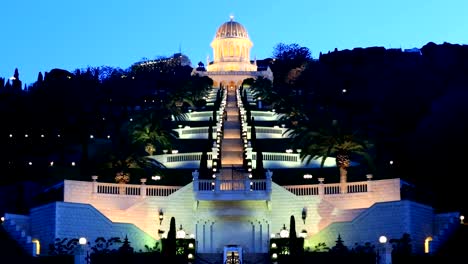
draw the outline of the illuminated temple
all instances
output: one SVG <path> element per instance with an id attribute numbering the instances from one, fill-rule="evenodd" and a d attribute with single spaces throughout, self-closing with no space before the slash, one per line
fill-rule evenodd
<path id="1" fill-rule="evenodd" d="M 257 154 L 249 144 L 253 131 L 246 121 L 245 108 L 240 95 L 240 85 L 244 79 L 262 77 L 272 79 L 272 73 L 269 68 L 259 70 L 255 62 L 250 59 L 253 44 L 244 26 L 231 19 L 219 27 L 211 44 L 213 51 L 213 60 L 207 63 L 206 70 L 192 72 L 214 79 L 215 87 L 207 98 L 207 104 L 213 103 L 219 90 L 224 91 L 213 133 L 214 144 L 208 155 L 207 167 L 214 173 L 209 179 L 199 173 L 202 151 L 198 150 L 188 153 L 175 152 L 151 156 L 169 168 L 191 169 L 193 181 L 185 186 L 165 186 L 150 184 L 143 178 L 140 184 L 121 184 L 100 182 L 98 175 L 87 181 L 77 181 L 67 180 L 63 182 L 63 201 L 50 203 L 32 209 L 28 215 L 6 214 L 5 222 L 6 229 L 32 254 L 47 254 L 48 245 L 58 238 L 73 238 L 86 237 L 88 241 L 93 241 L 98 237 L 127 237 L 136 250 L 145 250 L 145 245 L 151 246 L 168 234 L 171 216 L 175 218 L 180 237 L 195 240 L 194 249 L 197 254 L 223 254 L 227 246 L 241 255 L 256 254 L 271 254 L 271 240 L 287 234 L 291 214 L 295 216 L 297 233 L 304 238 L 305 247 L 314 248 L 319 242 L 333 247 L 339 234 L 347 246 L 368 243 L 378 245 L 380 237 L 401 238 L 404 233 L 410 234 L 414 253 L 435 252 L 458 223 L 458 213 L 437 214 L 431 206 L 402 198 L 402 190 L 409 185 L 400 179 L 375 179 L 370 175 L 362 175 L 362 180 L 355 182 L 329 182 L 323 178 L 308 177 L 308 184 L 282 186 L 271 180 L 274 169 L 318 168 L 321 161 L 314 161 L 308 164 L 302 162 L 298 150 L 275 152 L 263 152 L 263 165 L 266 171 L 264 178 L 252 178 L 251 170 L 256 168 Z M 212 111 L 187 113 L 192 125 L 176 129 L 182 139 L 208 139 L 208 127 L 196 127 L 196 121 L 206 121 L 212 117 Z M 287 137 L 286 128 L 282 126 L 263 127 L 256 126 L 256 140 L 268 139 L 272 140 Z M 251 112 L 256 121 L 277 121 L 281 117 L 273 111 L 259 110 Z M 255 104 L 256 100 L 245 87 L 249 104 Z M 333 158 L 327 158 L 324 166 L 335 166 Z M 221 116 L 224 111 L 228 114 L 225 119 Z M 247 162 L 249 170 L 242 169 Z"/>
<path id="2" fill-rule="evenodd" d="M 253 78 L 262 77 L 273 80 L 273 74 L 269 68 L 263 69 L 259 69 L 256 60 L 250 61 L 251 50 L 253 44 L 249 37 L 248 33 L 244 26 L 234 20 L 232 15 L 229 21 L 222 24 L 217 30 L 214 38 L 211 44 L 213 51 L 213 61 L 207 60 L 207 67 L 206 71 L 194 71 L 194 74 L 210 77 L 214 82 L 214 86 L 233 86 L 237 87 L 241 85 L 242 81 L 248 78 Z"/>

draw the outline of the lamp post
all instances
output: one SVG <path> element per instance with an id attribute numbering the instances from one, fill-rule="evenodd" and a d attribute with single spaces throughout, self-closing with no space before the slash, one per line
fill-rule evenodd
<path id="1" fill-rule="evenodd" d="M 286 228 L 285 224 L 283 224 L 283 227 L 280 231 L 280 236 L 281 238 L 285 238 L 289 237 L 289 232 Z"/>
<path id="2" fill-rule="evenodd" d="M 381 245 L 379 252 L 379 264 L 390 264 L 392 263 L 391 250 L 390 245 L 391 244 L 387 243 L 387 237 L 382 235 L 382 236 L 379 237 L 379 242 Z"/>
<path id="3" fill-rule="evenodd" d="M 89 263 L 87 261 L 87 239 L 84 237 L 80 237 L 78 242 L 78 246 L 76 248 L 74 259 L 74 263 L 79 264 L 85 264 Z"/>
<path id="4" fill-rule="evenodd" d="M 304 225 L 305 223 L 305 221 L 307 217 L 307 209 L 305 206 L 302 210 L 302 218 Z"/>
<path id="5" fill-rule="evenodd" d="M 159 220 L 161 226 L 164 216 L 164 214 L 161 208 L 159 211 Z"/>
<path id="6" fill-rule="evenodd" d="M 176 238 L 179 239 L 184 239 L 186 235 L 186 233 L 183 229 L 181 224 L 180 227 L 178 231 L 176 233 Z"/>

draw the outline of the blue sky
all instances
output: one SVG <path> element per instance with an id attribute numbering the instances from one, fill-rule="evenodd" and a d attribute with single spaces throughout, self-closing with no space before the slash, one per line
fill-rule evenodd
<path id="1" fill-rule="evenodd" d="M 429 42 L 441 43 L 468 44 L 468 0 L 393 0 L 389 1 L 373 0 L 291 0 L 287 1 L 241 0 L 205 0 L 201 1 L 185 0 L 81 0 L 77 1 L 59 0 L 11 0 L 0 2 L 0 77 L 10 78 L 17 66 L 22 81 L 29 84 L 35 81 L 39 72 L 49 71 L 55 67 L 72 71 L 78 68 L 105 66 L 126 68 L 143 58 L 152 58 L 171 55 L 179 50 L 188 55 L 194 65 L 212 55 L 210 44 L 218 27 L 224 22 L 229 20 L 229 15 L 234 15 L 236 20 L 245 26 L 254 44 L 251 54 L 259 59 L 270 57 L 277 43 L 295 43 L 309 48 L 315 58 L 322 52 L 360 47 L 382 46 L 386 48 L 405 48 L 421 47 Z"/>

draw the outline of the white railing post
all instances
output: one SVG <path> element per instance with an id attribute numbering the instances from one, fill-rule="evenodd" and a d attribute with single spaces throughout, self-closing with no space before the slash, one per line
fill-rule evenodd
<path id="1" fill-rule="evenodd" d="M 200 191 L 199 190 L 199 182 L 198 180 L 199 174 L 198 170 L 194 170 L 196 171 L 192 172 L 193 182 L 193 190 L 196 192 Z"/>
<path id="2" fill-rule="evenodd" d="M 96 175 L 95 175 L 91 176 L 91 177 L 93 181 L 92 183 L 93 185 L 93 194 L 96 194 L 98 190 L 97 182 L 98 176 Z"/>
<path id="3" fill-rule="evenodd" d="M 269 170 L 267 170 L 266 175 L 266 190 L 267 192 L 271 192 L 272 188 L 272 183 L 271 185 L 272 180 L 272 176 L 273 172 Z"/>
<path id="4" fill-rule="evenodd" d="M 215 191 L 216 193 L 220 191 L 220 182 L 217 176 L 215 179 Z"/>
<path id="5" fill-rule="evenodd" d="M 324 194 L 324 186 L 323 181 L 324 183 L 324 178 L 320 177 L 322 178 L 318 178 L 319 182 L 318 191 L 319 196 L 323 196 Z"/>
<path id="6" fill-rule="evenodd" d="M 373 176 L 372 174 L 368 174 L 366 175 L 367 181 L 367 192 L 371 192 L 372 190 L 372 184 L 373 184 L 371 180 L 372 180 Z"/>
<path id="7" fill-rule="evenodd" d="M 140 181 L 141 182 L 140 189 L 140 196 L 144 198 L 145 196 L 146 198 L 146 184 L 145 184 L 147 180 L 146 178 L 141 178 Z"/>

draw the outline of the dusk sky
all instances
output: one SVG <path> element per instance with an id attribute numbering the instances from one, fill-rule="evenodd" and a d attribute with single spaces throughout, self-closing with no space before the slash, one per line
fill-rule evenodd
<path id="1" fill-rule="evenodd" d="M 241 0 L 205 0 L 201 1 L 185 0 L 162 1 L 156 0 L 83 0 L 76 1 L 52 0 L 5 0 L 0 3 L 0 77 L 12 77 L 15 68 L 19 69 L 20 79 L 30 85 L 37 79 L 38 73 L 60 68 L 72 71 L 78 68 L 105 66 L 119 67 L 124 69 L 143 58 L 151 59 L 160 56 L 168 56 L 180 51 L 189 56 L 194 66 L 200 61 L 205 63 L 207 55 L 213 56 L 210 44 L 218 27 L 233 15 L 238 22 L 245 26 L 254 44 L 250 55 L 259 59 L 271 57 L 276 43 L 295 43 L 309 48 L 316 59 L 320 52 L 376 46 L 407 49 L 422 46 L 430 42 L 437 43 L 468 44 L 468 0 L 394 0 L 390 1 L 362 0 L 291 0 L 287 1 Z"/>

